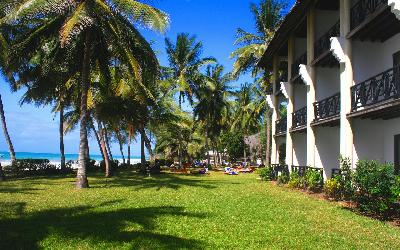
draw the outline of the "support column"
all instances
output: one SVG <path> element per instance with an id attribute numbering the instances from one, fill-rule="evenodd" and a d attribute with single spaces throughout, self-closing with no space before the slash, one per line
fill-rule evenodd
<path id="1" fill-rule="evenodd" d="M 340 0 L 340 35 L 343 40 L 343 45 L 344 59 L 342 63 L 340 63 L 340 86 L 341 98 L 340 129 L 340 154 L 345 157 L 349 158 L 354 167 L 353 156 L 353 133 L 352 128 L 351 121 L 346 115 L 351 112 L 351 88 L 354 84 L 352 64 L 352 44 L 351 40 L 346 38 L 346 36 L 350 30 L 350 20 L 351 0 Z"/>
<path id="2" fill-rule="evenodd" d="M 315 147 L 316 141 L 314 128 L 311 127 L 311 123 L 313 122 L 315 117 L 314 108 L 314 103 L 316 100 L 316 76 L 315 67 L 311 66 L 311 62 L 313 61 L 314 57 L 315 30 L 315 9 L 313 8 L 308 12 L 307 19 L 307 64 L 308 64 L 307 68 L 310 78 L 309 86 L 307 86 L 307 165 L 315 168 Z"/>
<path id="3" fill-rule="evenodd" d="M 278 90 L 276 88 L 276 84 L 278 77 L 279 71 L 278 73 L 279 67 L 279 58 L 276 56 L 274 56 L 273 61 L 273 75 L 272 80 L 273 88 L 273 92 L 271 96 L 272 105 L 273 105 L 271 125 L 272 127 L 272 135 L 271 137 L 272 141 L 271 154 L 271 164 L 279 164 L 279 160 L 275 135 L 276 133 L 276 122 L 278 118 L 279 120 L 278 113 L 278 107 L 277 102 L 276 93 Z"/>
<path id="4" fill-rule="evenodd" d="M 287 123 L 286 146 L 286 163 L 289 167 L 293 165 L 293 140 L 292 136 L 290 132 L 290 128 L 292 127 L 292 114 L 294 110 L 294 96 L 293 83 L 291 82 L 292 74 L 292 69 L 291 65 L 293 64 L 294 58 L 295 47 L 294 46 L 295 40 L 293 34 L 292 34 L 289 39 L 288 44 L 288 87 L 287 92 L 288 96 L 287 115 Z"/>

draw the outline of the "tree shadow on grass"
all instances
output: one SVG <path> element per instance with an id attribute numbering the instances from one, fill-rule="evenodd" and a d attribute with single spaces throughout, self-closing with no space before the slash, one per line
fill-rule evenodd
<path id="1" fill-rule="evenodd" d="M 0 186 L 0 193 L 17 193 L 32 194 L 36 194 L 32 191 L 44 190 L 42 189 L 36 188 L 24 187 L 6 186 Z"/>
<path id="2" fill-rule="evenodd" d="M 218 187 L 221 181 L 211 180 L 196 178 L 184 178 L 184 176 L 173 174 L 164 174 L 156 175 L 149 177 L 141 175 L 135 174 L 128 175 L 125 173 L 119 173 L 115 178 L 109 179 L 99 179 L 91 180 L 89 184 L 96 188 L 107 187 L 130 187 L 143 189 L 144 188 L 155 188 L 158 190 L 164 188 L 176 190 L 183 187 L 198 187 L 202 188 L 211 189 Z"/>
<path id="3" fill-rule="evenodd" d="M 99 211 L 95 211 L 93 206 L 83 206 L 68 208 L 61 208 L 39 211 L 23 215 L 22 211 L 25 205 L 22 203 L 0 203 L 0 207 L 1 211 L 19 209 L 14 216 L 0 217 L 0 232 L 1 238 L 0 245 L 0 249 L 37 249 L 42 247 L 38 244 L 49 236 L 60 240 L 58 242 L 59 246 L 70 246 L 71 242 L 74 243 L 85 241 L 84 247 L 86 243 L 94 244 L 91 248 L 95 248 L 97 243 L 103 248 L 110 244 L 115 247 L 129 246 L 133 249 L 141 248 L 146 249 L 172 249 L 181 248 L 200 249 L 205 247 L 203 241 L 182 238 L 157 232 L 157 218 L 165 216 L 171 216 L 176 217 L 176 223 L 179 223 L 179 217 L 189 217 L 204 218 L 208 214 L 200 213 L 191 213 L 185 212 L 183 207 L 162 206 L 158 207 L 136 208 L 127 208 L 115 210 Z M 113 205 L 113 201 L 103 205 L 102 208 Z"/>

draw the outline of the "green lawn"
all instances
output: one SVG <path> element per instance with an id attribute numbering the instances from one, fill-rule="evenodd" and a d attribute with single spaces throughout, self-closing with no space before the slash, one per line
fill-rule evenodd
<path id="1" fill-rule="evenodd" d="M 81 249 L 115 248 L 122 249 L 172 249 L 180 248 L 201 249 L 205 248 L 212 249 L 286 249 L 290 248 L 303 249 L 400 249 L 400 229 L 375 220 L 357 215 L 332 203 L 310 197 L 304 194 L 257 180 L 257 175 L 225 176 L 219 173 L 213 173 L 209 176 L 186 176 L 165 174 L 154 178 L 145 178 L 129 173 L 124 173 L 113 179 L 107 180 L 101 177 L 88 179 L 92 188 L 85 190 L 74 190 L 74 178 L 40 178 L 5 182 L 0 184 L 0 249 L 24 248 Z"/>

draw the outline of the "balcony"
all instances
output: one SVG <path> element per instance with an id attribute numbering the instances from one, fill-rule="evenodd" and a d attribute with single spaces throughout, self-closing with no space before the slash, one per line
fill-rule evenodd
<path id="1" fill-rule="evenodd" d="M 275 83 L 276 87 L 276 91 L 275 93 L 277 94 L 281 93 L 281 84 L 279 83 L 284 82 L 288 82 L 288 74 L 287 70 L 282 70 L 279 74 L 279 76 Z"/>
<path id="2" fill-rule="evenodd" d="M 338 125 L 339 121 L 340 111 L 340 93 L 338 93 L 318 102 L 314 102 L 314 112 L 315 118 L 312 124 L 310 124 L 314 126 L 318 125 L 333 126 Z"/>
<path id="3" fill-rule="evenodd" d="M 352 7 L 351 12 L 351 18 L 350 22 L 351 30 L 347 37 L 349 38 L 362 40 L 381 41 L 381 42 L 385 41 L 394 35 L 400 32 L 400 23 L 392 12 L 388 4 L 388 0 L 360 0 Z"/>
<path id="4" fill-rule="evenodd" d="M 286 134 L 287 126 L 287 118 L 285 117 L 281 119 L 276 121 L 275 127 L 276 129 L 276 135 L 274 136 L 281 136 Z"/>
<path id="5" fill-rule="evenodd" d="M 387 119 L 395 118 L 400 116 L 400 111 L 398 107 L 400 104 L 400 66 L 398 66 L 372 77 L 367 80 L 356 85 L 351 88 L 352 113 L 347 116 L 352 117 L 360 116 L 365 118 L 378 119 L 378 118 Z"/>
<path id="6" fill-rule="evenodd" d="M 299 77 L 299 67 L 301 64 L 306 65 L 307 65 L 307 54 L 305 51 L 305 53 L 301 55 L 298 59 L 295 60 L 291 66 L 292 72 L 292 79 L 290 80 L 294 81 L 298 79 Z"/>
<path id="7" fill-rule="evenodd" d="M 302 131 L 306 129 L 307 121 L 307 107 L 304 107 L 292 113 L 292 125 L 291 132 Z"/>
<path id="8" fill-rule="evenodd" d="M 340 22 L 338 21 L 335 25 L 330 28 L 326 33 L 315 42 L 314 49 L 314 54 L 315 58 L 313 62 L 312 61 L 312 65 L 316 66 L 329 67 L 338 66 L 337 60 L 335 60 L 334 55 L 333 57 L 331 50 L 330 52 L 331 43 L 330 41 L 331 37 L 336 37 L 340 36 Z"/>

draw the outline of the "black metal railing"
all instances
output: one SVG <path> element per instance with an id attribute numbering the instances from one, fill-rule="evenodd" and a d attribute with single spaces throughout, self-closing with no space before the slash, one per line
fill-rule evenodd
<path id="1" fill-rule="evenodd" d="M 277 179 L 279 175 L 283 175 L 283 174 L 288 176 L 290 175 L 289 170 L 289 169 L 288 165 L 282 164 L 271 164 L 272 169 L 273 171 L 274 179 Z"/>
<path id="2" fill-rule="evenodd" d="M 332 37 L 336 37 L 340 36 L 340 21 L 338 21 L 335 25 L 330 28 L 326 33 L 315 42 L 314 55 L 315 53 L 314 57 L 317 58 L 327 51 L 331 50 L 330 49 L 330 43 L 331 45 L 330 38 Z"/>
<path id="3" fill-rule="evenodd" d="M 292 114 L 292 128 L 296 128 L 298 127 L 305 126 L 307 123 L 307 107 L 305 107 L 298 110 L 293 113 Z"/>
<path id="4" fill-rule="evenodd" d="M 281 119 L 276 121 L 276 134 L 278 134 L 285 133 L 287 129 L 287 118 L 285 117 Z"/>
<path id="5" fill-rule="evenodd" d="M 294 61 L 291 67 L 292 67 L 292 78 L 297 77 L 299 74 L 299 66 L 302 64 L 307 65 L 307 53 L 302 54 L 299 58 Z"/>
<path id="6" fill-rule="evenodd" d="M 335 169 L 337 168 L 333 169 L 332 168 L 332 173 L 331 178 L 333 178 L 337 176 L 340 176 L 341 174 L 341 169 Z"/>
<path id="7" fill-rule="evenodd" d="M 300 176 L 304 176 L 306 171 L 308 167 L 309 166 L 296 166 L 292 165 L 291 167 L 291 171 L 294 172 L 295 172 Z"/>
<path id="8" fill-rule="evenodd" d="M 277 92 L 280 91 L 281 87 L 280 83 L 283 82 L 288 82 L 288 71 L 286 70 L 284 70 L 279 72 L 279 75 L 275 82 L 276 86 L 276 90 Z"/>
<path id="9" fill-rule="evenodd" d="M 356 85 L 351 87 L 352 101 L 352 111 L 356 111 L 362 108 L 382 102 L 390 99 L 399 98 L 400 90 L 400 66 L 396 66 L 395 68 L 390 69 Z"/>
<path id="10" fill-rule="evenodd" d="M 335 116 L 339 114 L 340 114 L 340 93 L 338 93 L 334 95 L 318 102 L 314 102 L 314 109 L 315 121 L 323 120 L 324 119 Z"/>
<path id="11" fill-rule="evenodd" d="M 323 178 L 323 172 L 324 172 L 322 168 L 318 168 L 306 166 L 298 166 L 292 165 L 291 168 L 292 172 L 296 172 L 300 177 L 306 176 L 305 175 L 308 170 L 318 171 L 321 177 L 322 180 Z"/>
<path id="12" fill-rule="evenodd" d="M 374 13 L 377 10 L 381 8 L 385 5 L 387 8 L 388 4 L 388 0 L 359 0 L 351 9 L 351 30 L 355 29 L 358 26 L 365 21 L 367 17 Z"/>

